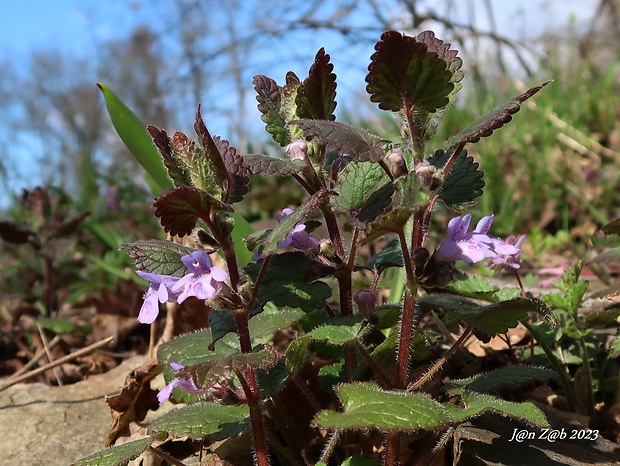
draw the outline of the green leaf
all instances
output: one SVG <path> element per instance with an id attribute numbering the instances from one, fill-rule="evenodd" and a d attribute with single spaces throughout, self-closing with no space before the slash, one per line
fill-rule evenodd
<path id="1" fill-rule="evenodd" d="M 374 271 L 377 273 L 381 273 L 386 269 L 390 267 L 404 267 L 404 261 L 402 253 L 397 241 L 392 241 L 385 246 L 382 250 L 375 254 L 360 267 L 365 269 Z"/>
<path id="2" fill-rule="evenodd" d="M 312 270 L 312 260 L 301 251 L 296 251 L 272 256 L 264 276 L 257 296 L 258 300 L 265 303 L 271 301 L 278 307 L 287 307 L 300 308 L 306 312 L 310 312 L 315 309 L 324 307 L 326 301 L 331 295 L 331 288 L 325 283 L 320 281 L 306 282 Z M 262 262 L 249 264 L 246 269 L 250 276 L 255 280 L 258 275 Z"/>
<path id="3" fill-rule="evenodd" d="M 149 427 L 149 433 L 165 432 L 175 438 L 179 438 L 187 436 L 197 439 L 207 438 L 211 441 L 217 441 L 240 435 L 244 431 L 250 428 L 249 409 L 247 405 L 223 405 L 215 403 L 201 402 L 182 407 L 169 412 L 151 423 Z"/>
<path id="4" fill-rule="evenodd" d="M 431 429 L 446 426 L 452 422 L 453 418 L 444 407 L 425 393 L 413 393 L 385 391 L 370 383 L 352 383 L 337 386 L 336 391 L 343 407 L 344 412 L 325 410 L 318 413 L 314 421 L 315 425 L 324 428 L 346 429 L 350 428 L 369 429 L 378 429 L 386 431 L 407 431 L 421 429 Z"/>
<path id="5" fill-rule="evenodd" d="M 368 84 L 366 88 L 372 102 L 379 103 L 379 108 L 396 112 L 404 109 L 408 112 L 412 109 L 421 108 L 431 113 L 447 105 L 450 101 L 449 97 L 454 90 L 453 73 L 448 67 L 448 63 L 435 52 L 430 52 L 424 40 L 404 35 L 396 31 L 387 31 L 382 34 L 380 41 L 375 46 L 376 52 L 372 55 L 366 78 Z"/>
<path id="6" fill-rule="evenodd" d="M 296 339 L 290 343 L 286 351 L 285 366 L 288 373 L 292 375 L 296 374 L 304 365 L 307 355 L 308 348 L 312 340 L 312 338 L 308 336 L 304 336 Z"/>
<path id="7" fill-rule="evenodd" d="M 152 140 L 150 135 L 147 130 L 145 125 L 136 114 L 123 103 L 112 91 L 108 86 L 102 83 L 96 83 L 103 94 L 107 110 L 113 125 L 117 133 L 125 145 L 136 159 L 145 169 L 155 181 L 162 191 L 173 187 L 173 182 L 168 176 L 167 172 L 160 155 Z"/>
<path id="8" fill-rule="evenodd" d="M 325 145 L 328 151 L 333 151 L 339 155 L 345 157 L 349 157 L 358 162 L 377 161 L 381 160 L 385 155 L 385 151 L 381 146 L 389 142 L 382 138 L 344 123 L 322 120 L 294 120 L 289 123 L 296 125 L 302 129 L 306 138 L 316 138 L 318 142 Z"/>
<path id="9" fill-rule="evenodd" d="M 449 403 L 443 404 L 447 411 L 453 416 L 455 420 L 461 422 L 489 411 L 495 412 L 501 415 L 523 420 L 540 427 L 548 427 L 549 423 L 546 418 L 543 412 L 531 402 L 517 403 L 509 402 L 492 396 L 487 394 L 482 394 L 467 390 L 459 389 L 454 389 L 449 391 L 456 395 L 460 395 L 465 408 Z"/>
<path id="10" fill-rule="evenodd" d="M 612 248 L 604 252 L 589 260 L 587 264 L 596 263 L 606 264 L 615 263 L 620 263 L 620 247 L 615 247 L 617 248 Z"/>
<path id="11" fill-rule="evenodd" d="M 543 367 L 531 366 L 521 365 L 523 366 L 509 366 L 500 368 L 486 373 L 463 379 L 453 380 L 449 383 L 478 392 L 493 392 L 502 387 L 509 386 L 521 386 L 536 381 L 542 383 L 547 383 L 557 378 L 557 374 L 553 371 Z"/>
<path id="12" fill-rule="evenodd" d="M 187 186 L 182 186 L 171 189 L 156 197 L 153 205 L 155 208 L 155 216 L 159 217 L 165 232 L 169 233 L 173 236 L 183 237 L 191 234 L 199 218 L 204 218 L 209 217 L 212 210 L 222 210 L 232 212 L 232 207 L 216 199 L 205 191 L 198 188 Z"/>
<path id="13" fill-rule="evenodd" d="M 462 86 L 461 82 L 464 77 L 464 73 L 460 69 L 462 65 L 462 61 L 461 58 L 457 57 L 458 51 L 454 49 L 451 49 L 451 44 L 438 39 L 432 31 L 424 31 L 416 36 L 416 41 L 423 42 L 427 47 L 429 52 L 437 54 L 439 58 L 446 61 L 448 68 L 452 74 L 450 82 L 454 84 L 454 88 L 448 97 L 451 104 L 455 99 Z"/>
<path id="14" fill-rule="evenodd" d="M 298 87 L 295 101 L 297 108 L 297 115 L 301 118 L 320 120 L 335 120 L 334 111 L 336 107 L 336 76 L 333 72 L 333 64 L 329 63 L 330 57 L 328 53 L 327 55 L 322 47 L 316 54 L 314 62 L 309 71 L 309 75 Z"/>
<path id="15" fill-rule="evenodd" d="M 600 327 L 617 324 L 620 320 L 620 307 L 614 307 L 610 307 L 602 311 L 589 314 L 585 322 L 585 327 L 587 328 Z"/>
<path id="16" fill-rule="evenodd" d="M 72 466 L 119 466 L 138 457 L 153 441 L 153 437 L 145 437 L 140 439 L 131 441 L 102 450 L 94 454 L 76 461 Z"/>
<path id="17" fill-rule="evenodd" d="M 304 162 L 296 160 L 292 161 L 288 159 L 272 157 L 267 155 L 257 154 L 251 154 L 247 155 L 243 155 L 243 163 L 253 174 L 274 175 L 282 176 L 289 175 L 298 174 L 305 165 Z"/>
<path id="18" fill-rule="evenodd" d="M 217 309 L 212 312 L 209 317 L 209 320 L 212 337 L 211 348 L 219 340 L 229 333 L 237 331 L 237 325 L 235 319 L 231 311 L 227 309 Z"/>
<path id="19" fill-rule="evenodd" d="M 476 275 L 460 274 L 453 279 L 446 287 L 451 292 L 467 297 L 492 301 L 495 294 L 499 290 L 496 286 L 492 285 L 484 278 Z"/>
<path id="20" fill-rule="evenodd" d="M 288 328 L 292 323 L 303 317 L 305 313 L 301 311 L 293 309 L 280 309 L 275 312 L 264 313 L 255 316 L 250 320 L 249 325 L 251 337 L 255 341 L 259 341 L 265 338 L 273 336 L 274 333 L 279 330 Z"/>
<path id="21" fill-rule="evenodd" d="M 309 333 L 308 336 L 315 340 L 327 340 L 330 344 L 337 345 L 344 345 L 348 343 L 353 342 L 361 337 L 360 330 L 361 330 L 360 323 L 361 318 L 359 314 L 351 317 L 333 319 L 326 324 L 316 328 Z"/>
<path id="22" fill-rule="evenodd" d="M 192 185 L 192 182 L 188 167 L 187 159 L 182 157 L 178 152 L 179 147 L 183 146 L 183 142 L 187 142 L 185 153 L 189 152 L 189 147 L 195 147 L 194 143 L 189 141 L 186 135 L 178 131 L 170 138 L 165 130 L 156 127 L 152 125 L 148 125 L 147 130 L 151 136 L 155 145 L 160 153 L 169 176 L 173 181 L 175 186 Z"/>
<path id="23" fill-rule="evenodd" d="M 388 176 L 379 164 L 372 162 L 360 162 L 358 163 L 349 163 L 339 175 L 335 190 L 338 195 L 333 201 L 336 208 L 348 213 L 362 222 L 371 222 L 390 204 L 394 188 Z"/>
<path id="24" fill-rule="evenodd" d="M 493 132 L 510 122 L 513 114 L 519 111 L 521 104 L 534 95 L 552 81 L 547 81 L 540 85 L 530 89 L 522 94 L 513 99 L 498 106 L 486 114 L 479 117 L 462 131 L 448 140 L 445 147 L 453 148 L 465 143 L 476 142 L 481 138 L 490 136 Z"/>
<path id="25" fill-rule="evenodd" d="M 80 327 L 75 323 L 69 320 L 54 318 L 41 318 L 36 321 L 41 327 L 54 333 L 58 335 L 69 334 L 80 329 Z"/>
<path id="26" fill-rule="evenodd" d="M 445 177 L 438 196 L 443 200 L 446 205 L 454 205 L 463 204 L 474 200 L 483 194 L 482 187 L 483 189 L 486 183 L 482 180 L 484 173 L 478 169 L 479 165 L 472 157 L 467 155 L 467 151 L 463 150 L 459 154 L 449 173 Z M 453 152 L 445 152 L 439 148 L 427 161 L 437 168 L 443 168 L 451 157 Z"/>
<path id="27" fill-rule="evenodd" d="M 136 270 L 163 275 L 167 275 L 181 277 L 187 273 L 187 269 L 181 261 L 181 257 L 195 252 L 195 249 L 165 240 L 139 240 L 132 243 L 122 245 L 121 249 L 126 251 L 129 256 L 134 260 Z"/>

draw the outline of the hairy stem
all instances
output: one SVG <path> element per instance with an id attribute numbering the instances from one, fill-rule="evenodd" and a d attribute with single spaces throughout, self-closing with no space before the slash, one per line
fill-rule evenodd
<path id="1" fill-rule="evenodd" d="M 247 399 L 250 415 L 256 460 L 257 466 L 269 466 L 269 460 L 263 415 L 260 399 L 260 394 L 257 383 L 254 368 L 249 365 L 241 374 L 241 370 L 234 370 L 241 384 Z"/>
<path id="2" fill-rule="evenodd" d="M 231 284 L 231 289 L 235 292 L 237 292 L 240 281 L 240 277 L 236 255 L 232 241 L 228 237 L 224 236 L 220 230 L 211 219 L 207 213 L 206 215 L 201 215 L 200 217 L 208 226 L 214 238 L 221 247 L 227 264 L 229 277 Z"/>

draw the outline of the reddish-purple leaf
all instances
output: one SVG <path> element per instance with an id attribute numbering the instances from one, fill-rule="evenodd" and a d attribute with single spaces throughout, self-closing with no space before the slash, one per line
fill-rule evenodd
<path id="1" fill-rule="evenodd" d="M 168 190 L 161 195 L 155 198 L 154 204 L 155 210 L 155 216 L 159 217 L 165 232 L 169 232 L 173 236 L 177 236 L 182 237 L 191 234 L 199 218 L 207 218 L 210 214 L 211 210 L 224 210 L 229 212 L 233 210 L 230 206 L 216 199 L 206 192 L 198 188 L 187 186 L 182 186 Z"/>
<path id="2" fill-rule="evenodd" d="M 283 116 L 280 112 L 282 103 L 282 94 L 281 89 L 273 79 L 263 75 L 256 75 L 253 80 L 254 88 L 257 94 L 256 99 L 258 102 L 257 108 L 261 113 L 261 120 L 265 123 L 267 132 L 271 134 L 274 140 L 283 146 L 291 142 L 290 134 Z"/>
<path id="3" fill-rule="evenodd" d="M 355 128 L 349 125 L 343 123 L 323 120 L 294 120 L 289 123 L 296 125 L 302 129 L 307 138 L 317 138 L 319 142 L 326 145 L 328 150 L 332 150 L 337 152 L 342 156 L 347 156 L 358 162 L 371 161 L 378 161 L 385 155 L 385 151 L 380 145 L 389 142 L 379 137 Z"/>
<path id="4" fill-rule="evenodd" d="M 229 142 L 216 136 L 213 140 L 223 158 L 227 171 L 232 182 L 232 186 L 227 191 L 229 194 L 226 200 L 230 203 L 240 202 L 245 194 L 249 191 L 249 178 L 247 175 L 248 171 L 247 167 L 243 164 L 243 156 L 239 155 L 234 147 L 230 146 Z"/>
<path id="5" fill-rule="evenodd" d="M 396 207 L 385 213 L 370 224 L 360 244 L 366 244 L 389 233 L 398 233 L 402 231 L 412 214 L 416 211 L 414 207 L 407 206 L 403 207 Z"/>
<path id="6" fill-rule="evenodd" d="M 222 188 L 224 188 L 227 182 L 231 187 L 232 183 L 226 167 L 223 156 L 206 126 L 202 118 L 200 106 L 199 106 L 196 113 L 196 121 L 194 125 L 194 128 L 202 146 L 210 168 L 215 178 L 216 183 Z"/>
<path id="7" fill-rule="evenodd" d="M 147 129 L 153 139 L 153 141 L 162 156 L 164 164 L 170 177 L 176 186 L 187 185 L 191 183 L 186 167 L 177 156 L 174 155 L 172 141 L 167 134 L 165 130 L 149 125 Z"/>
<path id="8" fill-rule="evenodd" d="M 371 101 L 378 103 L 379 108 L 396 112 L 404 109 L 408 111 L 419 108 L 432 113 L 448 104 L 450 100 L 449 96 L 454 91 L 453 72 L 450 66 L 455 66 L 456 62 L 439 42 L 432 40 L 428 34 L 419 39 L 404 35 L 396 31 L 385 31 L 375 46 L 376 52 L 372 55 L 366 78 L 368 92 L 371 96 Z M 435 51 L 429 51 L 428 43 L 430 43 Z M 441 58 L 438 53 L 442 54 L 446 59 Z"/>
<path id="9" fill-rule="evenodd" d="M 309 71 L 309 75 L 297 89 L 297 95 L 295 100 L 297 108 L 297 118 L 334 121 L 335 117 L 333 113 L 336 107 L 336 76 L 333 72 L 333 64 L 329 63 L 330 57 L 322 47 L 316 54 L 314 62 Z"/>
<path id="10" fill-rule="evenodd" d="M 298 174 L 305 165 L 302 161 L 292 161 L 288 159 L 271 157 L 271 156 L 259 154 L 250 154 L 246 155 L 243 155 L 243 164 L 252 174 L 276 175 L 280 176 Z"/>
<path id="11" fill-rule="evenodd" d="M 449 139 L 447 143 L 447 148 L 452 148 L 467 143 L 479 141 L 483 137 L 487 137 L 491 135 L 493 131 L 500 128 L 510 122 L 513 114 L 519 111 L 522 103 L 533 96 L 543 88 L 548 85 L 551 81 L 547 81 L 539 85 L 532 88 L 513 99 L 500 105 L 486 114 L 478 118 L 471 124 L 457 135 Z"/>

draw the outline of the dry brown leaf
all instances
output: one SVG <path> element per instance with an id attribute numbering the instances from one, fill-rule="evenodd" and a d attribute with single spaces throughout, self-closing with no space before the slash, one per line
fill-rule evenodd
<path id="1" fill-rule="evenodd" d="M 162 372 L 162 369 L 155 358 L 143 364 L 129 373 L 126 378 L 124 386 L 118 395 L 106 397 L 106 403 L 109 405 L 112 412 L 113 422 L 110 428 L 105 444 L 106 447 L 112 445 L 121 434 L 126 431 L 131 422 L 138 422 L 144 419 L 149 410 L 155 410 L 159 407 L 159 403 L 157 399 L 157 391 L 150 388 L 150 380 Z"/>

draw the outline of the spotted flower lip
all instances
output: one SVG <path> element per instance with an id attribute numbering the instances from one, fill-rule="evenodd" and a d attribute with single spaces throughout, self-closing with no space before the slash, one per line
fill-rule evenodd
<path id="1" fill-rule="evenodd" d="M 159 303 L 172 302 L 181 303 L 191 296 L 195 296 L 199 299 L 209 299 L 217 295 L 223 287 L 224 282 L 228 279 L 228 275 L 224 270 L 213 266 L 209 256 L 205 251 L 199 250 L 181 257 L 181 261 L 190 272 L 181 278 L 167 275 L 162 275 L 140 271 L 135 272 L 141 277 L 149 282 L 149 288 L 144 297 L 144 301 L 138 317 L 139 322 L 149 324 L 155 321 L 159 312 Z"/>
<path id="2" fill-rule="evenodd" d="M 437 253 L 442 259 L 450 262 L 458 260 L 462 260 L 468 263 L 476 263 L 486 259 L 494 259 L 500 256 L 512 256 L 521 252 L 520 248 L 503 240 L 488 235 L 494 216 L 492 215 L 484 217 L 480 220 L 473 231 L 469 232 L 469 227 L 471 220 L 471 213 L 464 216 L 454 218 L 448 223 L 447 236 L 441 243 Z"/>

